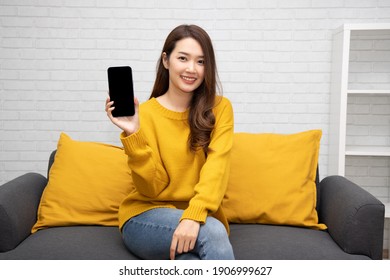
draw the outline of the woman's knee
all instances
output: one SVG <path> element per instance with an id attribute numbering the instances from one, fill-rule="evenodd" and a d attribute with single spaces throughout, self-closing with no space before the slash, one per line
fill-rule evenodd
<path id="1" fill-rule="evenodd" d="M 124 227 L 122 229 L 122 237 L 125 245 L 132 253 L 143 259 L 169 259 L 169 251 L 173 233 L 176 228 L 164 224 L 153 216 L 149 215 L 153 213 L 145 214 L 146 215 L 141 215 L 134 217 L 125 223 Z"/>
<path id="2" fill-rule="evenodd" d="M 208 217 L 205 224 L 201 226 L 201 231 L 206 235 L 208 239 L 213 240 L 229 239 L 228 238 L 227 232 L 225 227 L 220 221 L 215 218 L 211 217 Z"/>
<path id="3" fill-rule="evenodd" d="M 202 225 L 198 238 L 198 242 L 199 254 L 202 259 L 234 259 L 234 255 L 233 251 L 226 229 L 222 223 L 218 220 L 214 218 L 209 217 L 204 225 Z"/>

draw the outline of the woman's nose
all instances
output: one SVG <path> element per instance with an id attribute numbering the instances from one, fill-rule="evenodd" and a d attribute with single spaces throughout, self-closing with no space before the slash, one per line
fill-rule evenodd
<path id="1" fill-rule="evenodd" d="M 190 62 L 187 66 L 186 71 L 189 72 L 195 72 L 195 64 L 194 66 L 195 63 Z"/>

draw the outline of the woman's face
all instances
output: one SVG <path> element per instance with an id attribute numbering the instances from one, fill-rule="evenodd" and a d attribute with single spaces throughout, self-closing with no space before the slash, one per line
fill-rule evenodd
<path id="1" fill-rule="evenodd" d="M 169 90 L 173 90 L 179 93 L 193 93 L 202 83 L 204 79 L 204 56 L 202 48 L 198 42 L 194 39 L 189 37 L 176 42 L 176 45 L 168 59 L 167 53 L 163 53 L 163 59 L 164 67 L 169 70 Z"/>

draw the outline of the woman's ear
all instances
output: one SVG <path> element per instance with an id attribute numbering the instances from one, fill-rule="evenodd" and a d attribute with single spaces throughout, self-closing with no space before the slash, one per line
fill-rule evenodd
<path id="1" fill-rule="evenodd" d="M 162 55 L 162 61 L 164 66 L 168 71 L 169 67 L 169 59 L 167 54 L 165 53 L 167 52 L 163 52 Z"/>

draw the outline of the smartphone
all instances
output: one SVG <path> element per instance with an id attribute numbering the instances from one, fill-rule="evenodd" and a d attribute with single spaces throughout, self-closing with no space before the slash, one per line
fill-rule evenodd
<path id="1" fill-rule="evenodd" d="M 132 70 L 130 66 L 116 66 L 114 67 L 110 67 L 107 69 L 108 81 L 109 92 L 110 100 L 115 102 L 112 106 L 116 108 L 111 112 L 114 117 L 128 116 L 132 116 L 135 114 L 134 99 L 134 92 L 133 85 Z"/>

